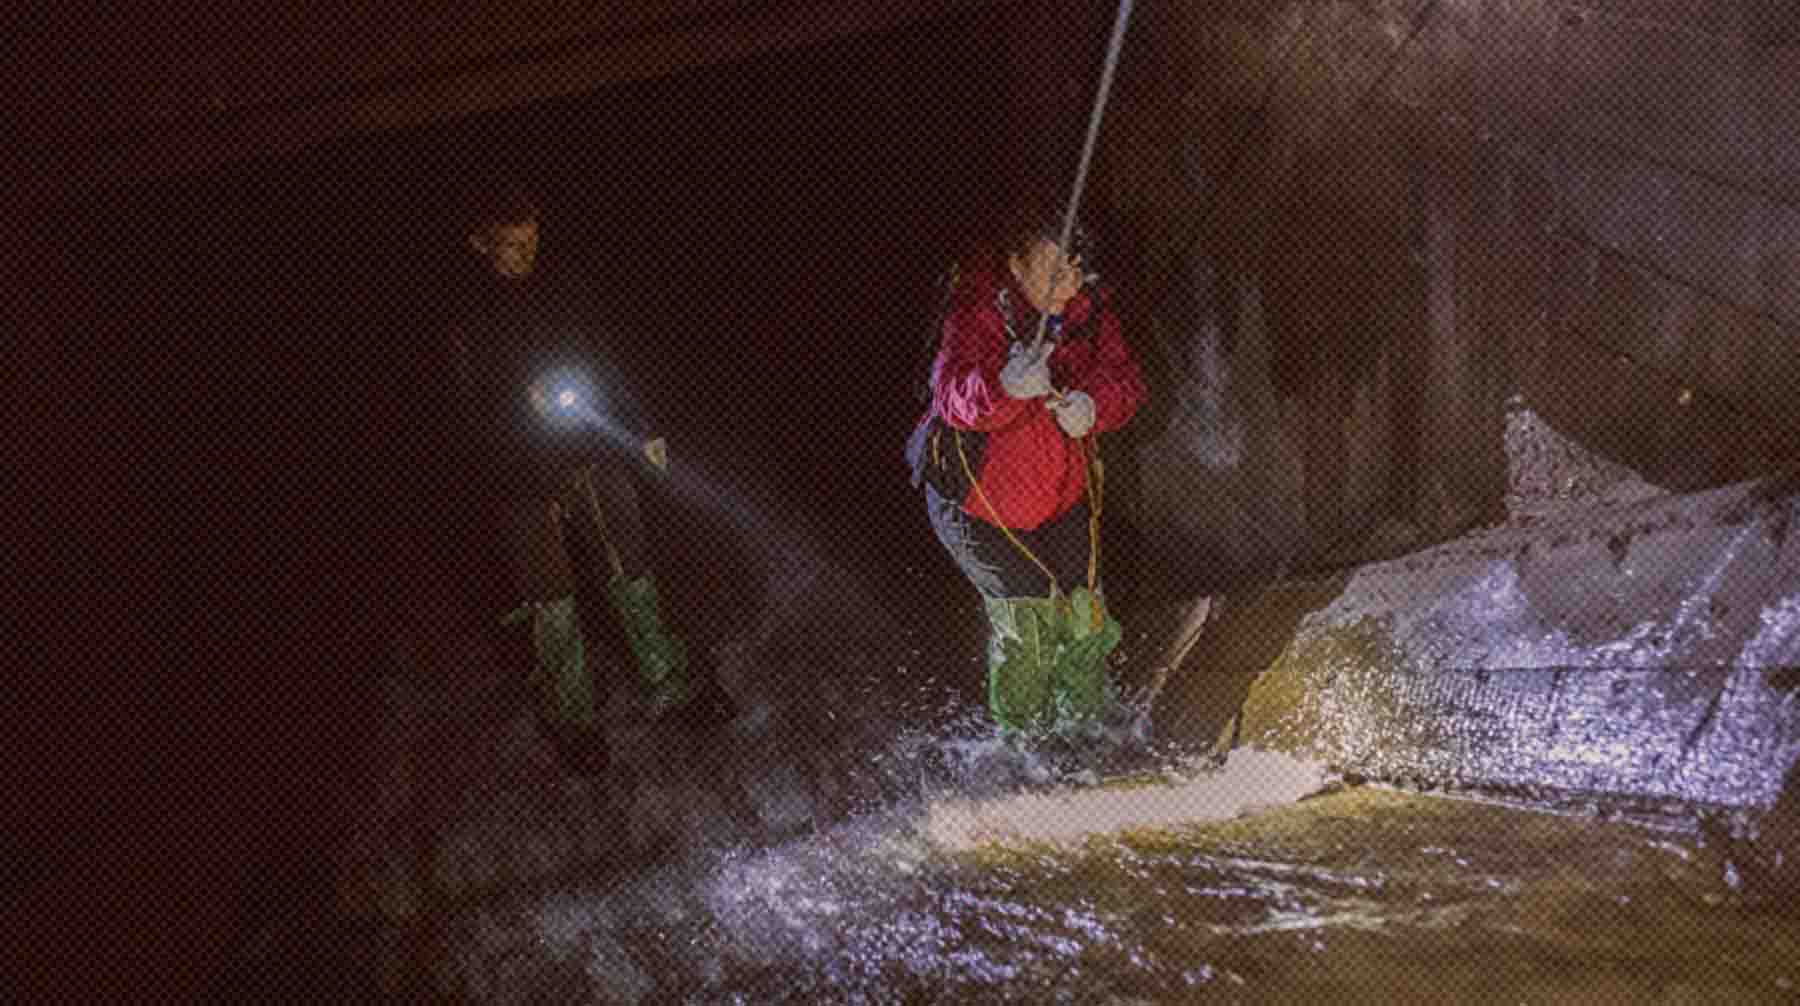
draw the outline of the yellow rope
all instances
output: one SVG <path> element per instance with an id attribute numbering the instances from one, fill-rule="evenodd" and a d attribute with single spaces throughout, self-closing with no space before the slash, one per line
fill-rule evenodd
<path id="1" fill-rule="evenodd" d="M 1091 625 L 1096 631 L 1103 626 L 1104 613 L 1098 599 L 1098 566 L 1100 542 L 1100 526 L 1104 495 L 1104 468 L 1098 453 L 1097 438 L 1082 438 L 1083 455 L 1089 466 L 1087 485 L 1090 504 L 1090 559 L 1088 567 L 1088 585 L 1095 602 L 1091 605 Z M 993 519 L 994 523 L 1017 548 L 1046 575 L 1050 582 L 1052 599 L 1060 595 L 1060 587 L 1054 575 L 1013 532 L 1002 520 L 973 473 L 962 444 L 960 430 L 956 430 L 956 439 L 958 452 L 965 475 Z"/>
<path id="2" fill-rule="evenodd" d="M 972 471 L 963 447 L 960 430 L 956 430 L 956 440 L 958 452 L 965 475 L 992 517 L 994 523 L 1018 549 L 1046 575 L 1050 582 L 1052 599 L 1060 596 L 1060 588 L 1054 575 L 1006 525 L 999 516 L 996 509 L 986 495 Z"/>
<path id="3" fill-rule="evenodd" d="M 1084 457 L 1089 463 L 1089 476 L 1087 482 L 1090 504 L 1090 558 L 1088 570 L 1088 581 L 1090 593 L 1093 597 L 1091 627 L 1098 631 L 1103 625 L 1104 616 L 1099 600 L 1097 576 L 1100 547 L 1100 527 L 1103 505 L 1104 475 L 1103 464 L 1099 455 L 1097 435 L 1082 440 Z"/>

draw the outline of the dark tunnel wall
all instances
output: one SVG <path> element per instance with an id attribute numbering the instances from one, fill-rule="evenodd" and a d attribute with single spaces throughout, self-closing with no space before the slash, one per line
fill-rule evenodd
<path id="1" fill-rule="evenodd" d="M 1326 562 L 1384 521 L 1403 521 L 1424 541 L 1500 516 L 1508 479 L 1502 441 L 1508 409 L 1530 409 L 1567 437 L 1667 489 L 1692 489 L 1750 476 L 1796 454 L 1800 424 L 1790 393 L 1800 372 L 1800 56 L 1793 5 L 1758 0 L 1705 4 L 1665 0 L 1411 0 L 1393 3 L 1250 3 L 1143 6 L 1133 22 L 1092 199 L 1113 217 L 1131 254 L 1142 346 L 1161 364 L 1159 406 L 1133 436 L 1140 492 L 1120 496 L 1147 538 L 1179 533 L 1213 558 L 1213 571 L 1165 570 L 1172 590 L 1256 577 L 1274 565 Z"/>
<path id="2" fill-rule="evenodd" d="M 29 988 L 131 989 L 131 998 L 196 997 L 272 915 L 312 912 L 331 897 L 327 848 L 368 795 L 361 759 L 384 709 L 378 687 L 395 628 L 458 591 L 459 567 L 444 554 L 446 499 L 440 322 L 463 252 L 452 210 L 465 182 L 504 170 L 536 185 L 547 211 L 544 254 L 582 257 L 607 284 L 612 316 L 680 464 L 766 489 L 780 517 L 832 550 L 861 551 L 902 501 L 917 543 L 933 544 L 906 484 L 899 451 L 918 407 L 910 392 L 931 282 L 1005 160 L 1005 64 L 990 57 L 997 16 L 983 12 L 408 132 L 354 138 L 292 155 L 74 196 L 29 216 L 28 309 L 8 358 L 18 390 L 7 403 L 30 434 L 7 451 L 31 488 L 11 576 L 31 598 L 21 612 L 46 642 L 14 691 L 21 759 L 8 798 L 17 844 L 4 905 L 17 930 L 43 934 L 25 946 Z M 688 584 L 688 593 L 730 590 L 730 581 Z M 732 543 L 709 539 L 712 557 L 732 555 Z"/>

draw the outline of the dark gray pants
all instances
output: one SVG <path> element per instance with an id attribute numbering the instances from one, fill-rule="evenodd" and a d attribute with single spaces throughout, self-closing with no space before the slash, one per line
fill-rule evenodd
<path id="1" fill-rule="evenodd" d="M 1026 556 L 1000 528 L 966 514 L 959 504 L 945 499 L 928 485 L 925 489 L 929 519 L 939 540 L 967 578 L 985 598 L 1049 597 L 1052 588 L 1043 568 Z M 1055 577 L 1058 588 L 1065 594 L 1087 584 L 1091 546 L 1088 504 L 1082 502 L 1068 512 L 1032 530 L 1012 532 Z"/>
<path id="2" fill-rule="evenodd" d="M 548 601 L 575 594 L 578 568 L 594 583 L 602 586 L 613 576 L 605 545 L 610 544 L 617 554 L 627 580 L 648 574 L 647 528 L 635 470 L 627 460 L 609 457 L 593 464 L 592 480 L 604 527 L 597 521 L 585 493 L 575 488 L 566 489 L 556 497 L 561 521 L 552 521 L 550 499 L 526 498 L 505 503 L 500 521 L 515 592 L 515 601 Z"/>

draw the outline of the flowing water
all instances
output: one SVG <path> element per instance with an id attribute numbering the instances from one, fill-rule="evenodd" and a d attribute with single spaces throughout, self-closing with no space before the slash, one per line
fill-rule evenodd
<path id="1" fill-rule="evenodd" d="M 600 1002 L 768 1003 L 1129 1003 L 1298 1001 L 1326 997 L 1342 1002 L 1780 1002 L 1800 998 L 1800 916 L 1746 897 L 1719 851 L 1682 814 L 1638 821 L 1604 813 L 1566 813 L 1335 782 L 1320 767 L 1279 755 L 1239 750 L 1223 768 L 1181 763 L 1099 785 L 997 786 L 978 796 L 945 791 L 776 848 L 722 853 L 709 863 L 672 866 L 620 888 L 552 895 L 524 911 L 537 953 L 558 962 L 569 994 Z M 1001 744 L 962 741 L 971 769 L 989 771 L 1011 756 Z M 476 997 L 506 1000 L 526 993 L 501 971 Z"/>
<path id="2" fill-rule="evenodd" d="M 1123 732 L 1104 766 L 1069 751 L 1019 751 L 997 739 L 981 708 L 979 659 L 950 632 L 936 649 L 828 676 L 801 662 L 808 701 L 885 726 L 865 734 L 820 724 L 782 734 L 818 772 L 845 767 L 875 795 L 849 816 L 814 816 L 812 834 L 771 846 L 717 848 L 612 879 L 501 898 L 457 915 L 444 934 L 438 986 L 477 1001 L 734 1004 L 1337 1002 L 1678 1003 L 1800 1002 L 1800 906 L 1781 899 L 1719 837 L 1792 782 L 1794 688 L 1782 671 L 1797 653 L 1789 539 L 1729 515 L 1742 499 L 1728 494 L 1673 501 L 1635 516 L 1623 574 L 1580 553 L 1549 574 L 1518 559 L 1526 530 L 1401 566 L 1365 567 L 1347 582 L 1305 583 L 1250 611 L 1249 642 L 1297 658 L 1276 667 L 1306 702 L 1271 688 L 1235 714 L 1282 726 L 1339 744 L 1333 762 L 1368 778 L 1454 780 L 1563 805 L 1356 785 L 1296 757 L 1239 747 L 1222 766 Z M 1220 736 L 1200 696 L 1165 694 L 1158 709 L 1187 739 Z M 749 771 L 750 785 L 778 794 L 794 771 Z M 1585 525 L 1561 533 L 1607 554 L 1611 541 Z M 1371 621 L 1387 626 L 1380 648 L 1350 631 Z M 747 762 L 775 743 L 772 734 L 732 754 Z M 1587 798 L 1593 792 L 1638 793 L 1637 804 Z M 1216 653 L 1205 666 L 1267 665 Z M 1444 668 L 1501 668 L 1506 674 L 1455 675 Z M 1192 682 L 1229 691 L 1231 676 Z M 1605 603 L 1617 619 L 1590 618 Z"/>

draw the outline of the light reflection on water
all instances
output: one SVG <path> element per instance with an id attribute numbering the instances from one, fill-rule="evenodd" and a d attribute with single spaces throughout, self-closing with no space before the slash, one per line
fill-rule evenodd
<path id="1" fill-rule="evenodd" d="M 1081 806 L 1101 806 L 1108 791 L 1089 789 L 1056 805 L 1046 828 L 1024 834 L 942 826 L 945 805 L 956 803 L 958 820 L 1026 821 L 1047 795 L 994 795 L 892 808 L 808 840 L 721 856 L 684 895 L 688 908 L 639 921 L 626 940 L 634 958 L 657 967 L 659 994 L 689 1003 L 1275 1001 L 1324 995 L 1355 1001 L 1487 1001 L 1504 989 L 1508 1001 L 1785 1002 L 1800 982 L 1800 928 L 1793 917 L 1745 906 L 1721 881 L 1723 862 L 1692 833 L 1374 788 L 1344 790 L 1238 818 L 1243 808 L 1297 798 L 1274 761 L 1235 757 L 1216 777 L 1213 811 L 1182 827 L 1155 813 L 1155 793 L 1192 808 L 1196 795 L 1158 784 L 1137 785 L 1123 793 L 1148 814 L 1136 825 L 1128 813 L 1096 814 L 1086 834 L 1074 827 Z"/>

